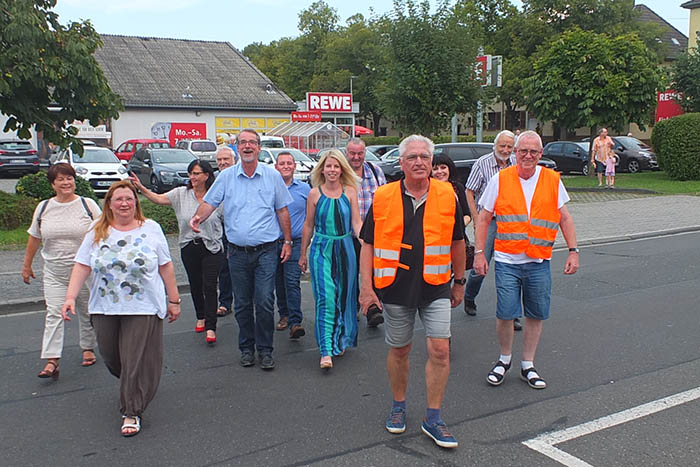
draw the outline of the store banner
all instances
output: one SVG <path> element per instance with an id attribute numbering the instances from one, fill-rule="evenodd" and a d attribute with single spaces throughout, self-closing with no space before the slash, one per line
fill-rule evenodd
<path id="1" fill-rule="evenodd" d="M 665 90 L 667 91 L 657 93 L 657 99 L 656 122 L 674 117 L 675 116 L 680 115 L 684 113 L 680 105 L 676 99 L 680 96 L 675 90 Z"/>
<path id="2" fill-rule="evenodd" d="M 151 129 L 151 134 L 154 139 L 167 139 L 173 147 L 179 140 L 188 139 L 207 139 L 206 123 L 165 122 L 156 122 Z"/>
<path id="3" fill-rule="evenodd" d="M 291 113 L 291 120 L 294 122 L 321 122 L 321 111 L 297 111 Z"/>
<path id="4" fill-rule="evenodd" d="M 352 112 L 353 102 L 351 93 L 327 93 L 307 92 L 306 97 L 307 111 L 330 112 Z"/>

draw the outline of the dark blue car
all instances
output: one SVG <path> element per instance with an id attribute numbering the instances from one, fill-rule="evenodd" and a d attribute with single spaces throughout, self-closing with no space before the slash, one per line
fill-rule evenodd
<path id="1" fill-rule="evenodd" d="M 129 162 L 128 171 L 138 177 L 141 183 L 157 193 L 166 192 L 176 187 L 185 185 L 189 179 L 187 168 L 191 161 L 198 159 L 188 150 L 173 148 L 142 148 L 136 152 Z"/>

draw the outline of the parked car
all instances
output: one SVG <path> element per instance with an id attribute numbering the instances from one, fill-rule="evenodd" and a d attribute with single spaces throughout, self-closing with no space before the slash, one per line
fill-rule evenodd
<path id="1" fill-rule="evenodd" d="M 144 147 L 135 153 L 129 162 L 127 170 L 137 176 L 143 185 L 158 193 L 166 192 L 175 187 L 185 185 L 189 179 L 187 168 L 191 161 L 198 159 L 191 152 L 178 148 L 148 148 Z"/>
<path id="2" fill-rule="evenodd" d="M 657 158 L 651 147 L 636 138 L 628 136 L 611 136 L 615 145 L 613 149 L 617 156 L 616 171 L 624 171 L 634 173 L 644 170 L 659 170 Z M 590 138 L 585 138 L 581 141 L 590 141 Z"/>
<path id="3" fill-rule="evenodd" d="M 135 152 L 145 146 L 152 148 L 171 148 L 169 141 L 158 139 L 131 139 L 124 142 L 116 149 L 115 154 L 120 160 L 129 161 L 133 156 Z"/>
<path id="4" fill-rule="evenodd" d="M 563 173 L 578 172 L 588 176 L 590 166 L 589 149 L 589 142 L 560 141 L 549 142 L 544 148 L 543 156 L 552 160 L 556 163 L 557 169 Z"/>
<path id="5" fill-rule="evenodd" d="M 19 174 L 36 173 L 40 170 L 38 154 L 29 141 L 14 139 L 7 139 L 5 140 L 0 140 L 0 174 L 7 173 Z"/>
<path id="6" fill-rule="evenodd" d="M 83 155 L 75 153 L 69 148 L 60 152 L 52 163 L 68 163 L 73 167 L 78 175 L 89 181 L 92 188 L 98 195 L 105 195 L 113 183 L 128 178 L 127 171 L 123 164 L 110 149 L 96 146 L 93 142 L 93 145 L 84 145 L 84 150 Z"/>
<path id="7" fill-rule="evenodd" d="M 463 184 L 465 184 L 472 167 L 478 158 L 493 151 L 493 143 L 444 143 L 435 146 L 434 154 L 445 154 L 453 160 L 457 169 L 456 179 Z M 383 170 L 388 181 L 394 181 L 403 177 L 403 173 L 400 167 L 398 148 L 386 154 L 378 164 Z M 548 168 L 556 168 L 556 164 L 551 159 L 541 158 L 539 164 Z"/>
<path id="8" fill-rule="evenodd" d="M 386 153 L 394 149 L 398 148 L 398 145 L 371 145 L 366 147 L 368 148 L 367 149 L 371 150 L 372 152 L 378 156 L 378 157 L 383 158 Z"/>
<path id="9" fill-rule="evenodd" d="M 188 151 L 201 160 L 206 161 L 215 169 L 217 168 L 216 159 L 217 146 L 215 142 L 205 139 L 198 140 L 181 140 L 177 142 L 175 147 L 181 149 Z"/>
<path id="10" fill-rule="evenodd" d="M 284 138 L 277 136 L 272 136 L 262 135 L 261 138 L 261 142 L 260 146 L 263 148 L 285 148 Z"/>
<path id="11" fill-rule="evenodd" d="M 315 167 L 316 162 L 299 150 L 292 148 L 262 148 L 258 156 L 259 163 L 260 162 L 271 165 L 275 165 L 278 155 L 282 152 L 288 152 L 292 154 L 297 166 L 294 174 L 294 178 L 304 181 L 308 181 L 310 176 L 311 170 Z"/>

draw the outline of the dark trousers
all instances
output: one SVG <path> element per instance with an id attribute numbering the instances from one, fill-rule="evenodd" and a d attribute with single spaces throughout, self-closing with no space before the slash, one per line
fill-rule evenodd
<path id="1" fill-rule="evenodd" d="M 225 235 L 223 236 L 224 248 L 224 259 L 220 270 L 218 279 L 219 281 L 219 295 L 218 302 L 220 307 L 224 307 L 227 309 L 232 309 L 233 303 L 233 295 L 231 283 L 231 279 L 228 262 L 228 242 Z"/>
<path id="2" fill-rule="evenodd" d="M 110 373 L 120 379 L 120 414 L 131 416 L 141 416 L 157 391 L 163 367 L 163 320 L 156 315 L 109 315 L 93 314 L 90 319 L 96 332 L 99 351 Z"/>
<path id="3" fill-rule="evenodd" d="M 303 317 L 301 309 L 301 292 L 300 283 L 301 271 L 298 264 L 301 250 L 301 239 L 293 239 L 292 252 L 288 260 L 284 263 L 279 262 L 279 255 L 284 244 L 280 242 L 278 248 L 278 263 L 276 277 L 276 294 L 279 317 L 287 317 L 289 327 L 301 324 Z"/>
<path id="4" fill-rule="evenodd" d="M 217 281 L 223 258 L 223 252 L 211 253 L 200 240 L 198 243 L 191 242 L 181 249 L 181 257 L 187 274 L 197 319 L 205 321 L 205 329 L 215 331 L 217 322 Z"/>

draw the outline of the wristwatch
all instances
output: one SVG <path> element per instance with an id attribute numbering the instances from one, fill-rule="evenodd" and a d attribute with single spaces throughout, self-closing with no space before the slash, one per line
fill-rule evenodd
<path id="1" fill-rule="evenodd" d="M 181 304 L 181 298 L 177 298 L 179 299 L 176 301 L 169 300 L 169 303 L 172 304 L 179 304 L 177 305 Z"/>
<path id="2" fill-rule="evenodd" d="M 580 252 L 579 248 L 575 247 L 571 248 L 569 248 L 568 251 L 571 252 L 579 253 Z"/>
<path id="3" fill-rule="evenodd" d="M 287 245 L 292 245 L 293 243 L 293 241 L 291 240 L 284 240 L 284 244 Z"/>
<path id="4" fill-rule="evenodd" d="M 467 280 L 464 276 L 463 278 L 459 279 L 456 278 L 452 280 L 455 284 L 462 285 L 462 286 L 466 284 Z"/>

